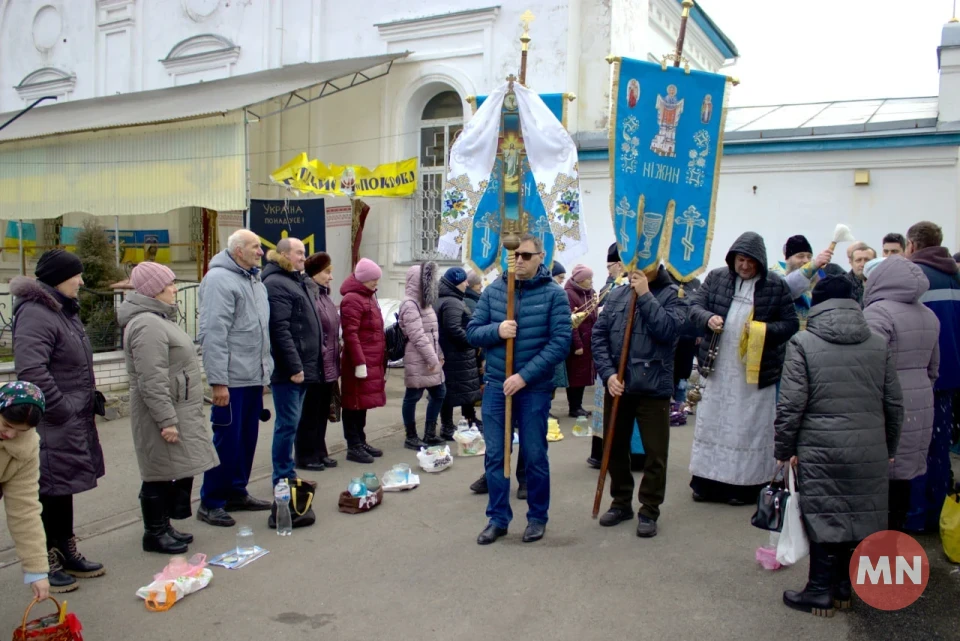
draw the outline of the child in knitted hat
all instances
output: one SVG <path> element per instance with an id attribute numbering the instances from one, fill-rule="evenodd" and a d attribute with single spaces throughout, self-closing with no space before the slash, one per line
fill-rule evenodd
<path id="1" fill-rule="evenodd" d="M 49 596 L 50 586 L 48 578 L 49 565 L 45 534 L 40 516 L 39 487 L 40 441 L 35 428 L 42 419 L 45 409 L 44 395 L 38 387 L 28 382 L 17 381 L 4 384 L 0 389 L 0 490 L 7 518 L 7 526 L 24 570 L 24 582 L 31 585 L 35 598 L 44 599 Z"/>

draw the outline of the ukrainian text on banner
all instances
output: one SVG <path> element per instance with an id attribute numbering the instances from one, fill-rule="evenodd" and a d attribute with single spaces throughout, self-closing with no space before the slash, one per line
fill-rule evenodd
<path id="1" fill-rule="evenodd" d="M 615 63 L 610 157 L 612 181 L 611 202 L 614 229 L 620 254 L 625 264 L 635 261 L 638 268 L 645 270 L 662 260 L 673 275 L 682 281 L 688 281 L 706 269 L 713 235 L 715 203 L 722 149 L 724 106 L 727 93 L 727 77 L 715 74 L 693 71 L 625 58 Z"/>
<path id="2" fill-rule="evenodd" d="M 328 165 L 317 159 L 309 160 L 306 153 L 302 153 L 272 173 L 270 177 L 273 181 L 287 186 L 297 192 L 352 197 L 403 197 L 413 195 L 416 190 L 416 178 L 417 162 L 416 158 L 380 165 L 371 170 L 365 167 L 354 165 L 343 166 L 337 165 Z"/>
<path id="3" fill-rule="evenodd" d="M 251 200 L 250 215 L 250 229 L 260 238 L 264 251 L 275 249 L 278 242 L 284 238 L 297 238 L 303 242 L 308 256 L 318 251 L 326 251 L 326 242 L 325 201 L 321 198 L 294 200 L 265 200 L 255 199 Z"/>

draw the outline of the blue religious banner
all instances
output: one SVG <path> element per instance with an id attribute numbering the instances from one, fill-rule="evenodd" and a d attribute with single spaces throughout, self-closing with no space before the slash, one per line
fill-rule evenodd
<path id="1" fill-rule="evenodd" d="M 305 245 L 307 255 L 326 250 L 325 237 L 325 206 L 323 197 L 312 199 L 280 200 L 266 200 L 252 199 L 250 210 L 250 229 L 259 236 L 265 252 L 274 248 L 281 239 L 289 237 L 300 239 Z"/>
<path id="2" fill-rule="evenodd" d="M 662 261 L 673 276 L 682 282 L 691 280 L 707 268 L 713 234 L 715 204 L 722 151 L 723 122 L 728 80 L 726 76 L 624 58 L 615 60 L 610 146 L 610 158 L 612 182 L 611 205 L 614 229 L 620 255 L 624 263 L 645 271 Z"/>

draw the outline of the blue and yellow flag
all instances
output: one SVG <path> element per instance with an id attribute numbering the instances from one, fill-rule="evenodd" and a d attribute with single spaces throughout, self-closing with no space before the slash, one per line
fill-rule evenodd
<path id="1" fill-rule="evenodd" d="M 610 157 L 612 181 L 611 202 L 614 229 L 621 259 L 645 271 L 662 260 L 673 275 L 684 283 L 706 270 L 713 234 L 715 204 L 722 150 L 724 110 L 728 79 L 724 76 L 624 58 L 615 62 L 610 144 Z"/>

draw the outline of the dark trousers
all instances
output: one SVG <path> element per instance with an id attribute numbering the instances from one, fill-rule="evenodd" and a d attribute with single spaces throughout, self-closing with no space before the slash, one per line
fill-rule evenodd
<path id="1" fill-rule="evenodd" d="M 342 416 L 344 435 L 348 448 L 366 443 L 365 428 L 367 410 L 354 410 L 342 408 Z"/>
<path id="2" fill-rule="evenodd" d="M 441 426 L 453 426 L 453 414 L 455 405 L 450 403 L 445 397 L 440 413 Z M 466 419 L 470 422 L 476 419 L 476 413 L 474 405 L 470 404 L 460 405 L 462 417 Z"/>
<path id="3" fill-rule="evenodd" d="M 888 528 L 892 530 L 903 531 L 906 525 L 907 514 L 910 506 L 911 488 L 911 480 L 889 480 L 888 505 Z"/>
<path id="4" fill-rule="evenodd" d="M 144 497 L 164 500 L 169 518 L 178 520 L 192 517 L 191 498 L 194 477 L 189 477 L 172 481 L 142 482 L 141 493 Z"/>
<path id="5" fill-rule="evenodd" d="M 39 498 L 42 508 L 41 517 L 46 537 L 48 550 L 62 545 L 74 536 L 73 527 L 73 495 L 50 496 L 41 494 Z"/>
<path id="6" fill-rule="evenodd" d="M 211 413 L 214 444 L 220 460 L 220 465 L 206 472 L 201 489 L 201 500 L 203 505 L 212 509 L 224 507 L 228 499 L 239 498 L 246 496 L 259 434 L 259 420 L 263 405 L 263 388 L 259 386 L 229 388 L 230 401 L 226 407 L 213 407 Z"/>
<path id="7" fill-rule="evenodd" d="M 334 383 L 315 383 L 308 386 L 299 424 L 296 431 L 295 448 L 295 458 L 298 464 L 317 462 L 328 456 L 328 452 L 325 441 Z"/>
<path id="8" fill-rule="evenodd" d="M 425 389 L 428 394 L 428 401 L 426 411 L 426 425 L 436 425 L 446 393 L 446 386 L 442 383 Z M 424 388 L 406 388 L 401 410 L 404 427 L 416 427 L 416 406 L 423 396 Z"/>
<path id="9" fill-rule="evenodd" d="M 665 494 L 668 450 L 669 446 L 669 416 L 670 400 L 624 394 L 620 400 L 608 469 L 611 477 L 610 493 L 613 500 L 611 506 L 631 511 L 634 480 L 631 471 L 631 442 L 634 420 L 638 423 L 646 455 L 638 496 L 640 514 L 655 521 L 659 516 Z M 608 425 L 614 399 L 607 394 L 604 401 L 605 415 L 605 425 Z"/>
<path id="10" fill-rule="evenodd" d="M 570 413 L 582 409 L 582 406 L 585 388 L 583 387 L 566 387 L 566 393 Z"/>

